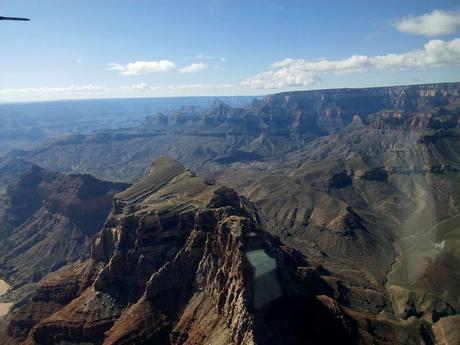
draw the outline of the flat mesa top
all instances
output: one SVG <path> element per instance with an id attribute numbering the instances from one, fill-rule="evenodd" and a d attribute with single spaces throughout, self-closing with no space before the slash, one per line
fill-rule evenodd
<path id="1" fill-rule="evenodd" d="M 221 186 L 217 185 L 210 185 L 202 178 L 197 176 L 175 160 L 167 157 L 161 157 L 152 162 L 149 173 L 138 182 L 126 190 L 116 195 L 116 199 L 126 203 L 143 205 L 147 208 L 159 211 L 164 210 L 183 210 L 187 208 L 205 207 L 211 204 Z"/>

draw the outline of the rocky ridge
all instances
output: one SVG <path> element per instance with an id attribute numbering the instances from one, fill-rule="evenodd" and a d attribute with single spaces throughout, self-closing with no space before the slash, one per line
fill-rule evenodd
<path id="1" fill-rule="evenodd" d="M 153 163 L 147 176 L 138 183 L 114 197 L 113 208 L 102 229 L 94 239 L 88 259 L 43 281 L 29 302 L 13 310 L 8 329 L 10 337 L 26 344 L 55 344 L 64 342 L 102 344 L 138 344 L 148 342 L 163 344 L 295 344 L 306 342 L 317 344 L 326 342 L 356 343 L 367 334 L 360 335 L 356 323 L 333 298 L 333 290 L 321 275 L 328 274 L 319 267 L 308 263 L 301 254 L 284 246 L 260 228 L 256 213 L 250 204 L 230 189 L 205 181 L 171 159 L 161 158 Z"/>

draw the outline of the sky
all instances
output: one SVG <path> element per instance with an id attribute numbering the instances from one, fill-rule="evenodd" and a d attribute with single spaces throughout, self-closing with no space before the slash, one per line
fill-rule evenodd
<path id="1" fill-rule="evenodd" d="M 362 87 L 460 81 L 460 5 L 458 1 L 404 0 L 367 1 L 291 0 L 276 1 L 266 0 L 176 0 L 161 1 L 149 0 L 0 0 L 0 16 L 21 16 L 31 18 L 30 22 L 0 21 L 0 98 L 1 102 L 94 98 L 180 96 L 261 95 L 283 91 L 352 87 Z"/>

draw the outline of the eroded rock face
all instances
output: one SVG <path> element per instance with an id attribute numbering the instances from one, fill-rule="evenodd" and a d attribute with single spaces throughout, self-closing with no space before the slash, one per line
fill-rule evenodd
<path id="1" fill-rule="evenodd" d="M 153 163 L 149 174 L 139 182 L 115 197 L 112 212 L 92 244 L 90 258 L 42 282 L 31 301 L 14 311 L 9 326 L 9 335 L 25 344 L 89 343 L 94 344 L 257 344 L 342 343 L 357 343 L 361 337 L 355 323 L 333 298 L 333 291 L 321 276 L 321 269 L 307 263 L 300 253 L 286 247 L 262 230 L 253 207 L 230 189 L 209 183 L 187 170 L 177 162 L 166 158 L 161 158 Z"/>

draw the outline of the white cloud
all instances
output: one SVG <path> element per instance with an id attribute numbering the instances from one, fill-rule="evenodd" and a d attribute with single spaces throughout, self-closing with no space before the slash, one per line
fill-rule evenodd
<path id="1" fill-rule="evenodd" d="M 0 97 L 2 97 L 2 101 L 23 101 L 44 100 L 67 99 L 97 98 L 118 97 L 136 97 L 140 96 L 144 97 L 179 96 L 193 95 L 198 96 L 204 93 L 215 94 L 227 94 L 235 84 L 215 83 L 176 84 L 166 85 L 153 85 L 145 83 L 138 83 L 140 84 L 117 86 L 107 86 L 85 85 L 79 86 L 75 85 L 59 87 L 42 87 L 15 89 L 0 89 Z"/>
<path id="2" fill-rule="evenodd" d="M 192 84 L 172 85 L 166 87 L 169 89 L 198 89 L 203 88 L 208 89 L 229 88 L 233 86 L 233 84 L 229 83 L 221 83 L 217 84 L 211 83 L 194 83 L 196 84 Z"/>
<path id="3" fill-rule="evenodd" d="M 131 62 L 125 65 L 121 65 L 116 63 L 109 63 L 106 68 L 109 70 L 119 71 L 120 74 L 129 76 L 134 75 L 139 75 L 148 74 L 156 72 L 167 72 L 176 70 L 176 65 L 174 62 L 167 60 L 160 60 L 158 61 L 141 61 Z"/>
<path id="4" fill-rule="evenodd" d="M 203 70 L 207 68 L 207 65 L 203 63 L 192 63 L 192 64 L 178 69 L 179 72 L 182 73 L 192 73 L 197 72 Z"/>
<path id="5" fill-rule="evenodd" d="M 212 55 L 209 55 L 199 54 L 195 56 L 196 59 L 200 59 L 211 60 L 217 59 L 217 57 Z"/>
<path id="6" fill-rule="evenodd" d="M 445 66 L 460 65 L 460 38 L 449 41 L 437 40 L 431 40 L 424 45 L 423 49 L 415 50 L 400 54 L 390 54 L 373 56 L 359 55 L 354 55 L 341 60 L 331 60 L 323 58 L 318 60 L 293 59 L 289 58 L 273 63 L 267 71 L 248 78 L 242 82 L 242 84 L 261 89 L 274 89 L 295 86 L 306 86 L 314 84 L 320 80 L 319 76 L 322 74 L 340 74 L 362 72 L 372 70 L 398 70 L 418 68 L 432 68 Z"/>
<path id="7" fill-rule="evenodd" d="M 258 89 L 277 89 L 285 87 L 302 86 L 312 85 L 319 81 L 319 77 L 311 72 L 292 66 L 293 67 L 285 67 L 278 69 L 271 69 L 265 72 L 258 74 L 243 81 L 242 84 Z"/>
<path id="8" fill-rule="evenodd" d="M 160 92 L 179 90 L 213 90 L 228 89 L 235 85 L 222 83 L 218 84 L 210 83 L 179 84 L 167 85 L 152 85 L 145 83 L 136 84 L 125 86 L 112 86 L 114 87 L 90 85 L 76 86 L 75 85 L 60 87 L 44 87 L 28 88 L 6 89 L 0 89 L 0 96 L 12 99 L 23 99 L 27 100 L 40 99 L 53 99 L 65 97 L 72 98 L 76 98 L 86 96 L 92 97 L 93 95 L 98 97 L 105 96 L 122 95 L 128 92 L 135 94 L 154 92 Z"/>
<path id="9" fill-rule="evenodd" d="M 455 32 L 460 26 L 460 11 L 449 11 L 435 10 L 430 13 L 424 14 L 420 16 L 411 16 L 400 19 L 394 25 L 398 31 L 411 34 L 428 36 L 431 37 L 442 35 L 451 34 Z"/>
<path id="10" fill-rule="evenodd" d="M 110 88 L 101 86 L 89 85 L 77 86 L 71 85 L 73 86 L 57 87 L 42 87 L 32 88 L 10 89 L 0 89 L 0 94 L 14 94 L 37 93 L 47 93 L 45 94 L 53 93 L 57 93 L 61 94 L 68 93 L 97 93 L 110 91 Z"/>
<path id="11" fill-rule="evenodd" d="M 189 60 L 193 59 L 198 60 L 206 60 L 210 61 L 214 60 L 219 61 L 223 63 L 227 62 L 227 60 L 225 57 L 221 57 L 214 55 L 196 54 L 198 55 L 184 57 L 185 60 Z"/>
<path id="12" fill-rule="evenodd" d="M 212 83 L 202 83 L 188 84 L 168 85 L 162 86 L 152 85 L 144 83 L 139 83 L 141 84 L 137 84 L 119 88 L 133 92 L 138 91 L 147 91 L 170 90 L 193 89 L 216 89 L 229 88 L 233 86 L 233 84 L 227 83 L 216 84 Z"/>
<path id="13" fill-rule="evenodd" d="M 143 92 L 144 91 L 148 91 L 157 90 L 158 88 L 159 87 L 155 87 L 146 83 L 138 83 L 140 84 L 136 84 L 124 87 L 119 87 L 129 91 L 134 92 L 139 91 Z"/>
<path id="14" fill-rule="evenodd" d="M 120 64 L 116 63 L 109 63 L 105 69 L 113 71 L 118 71 L 121 75 L 130 76 L 150 74 L 150 73 L 167 72 L 194 73 L 206 69 L 207 65 L 203 63 L 193 63 L 190 65 L 178 68 L 175 63 L 171 61 L 167 60 L 160 60 L 158 61 L 141 61 L 131 62 L 125 65 Z"/>

